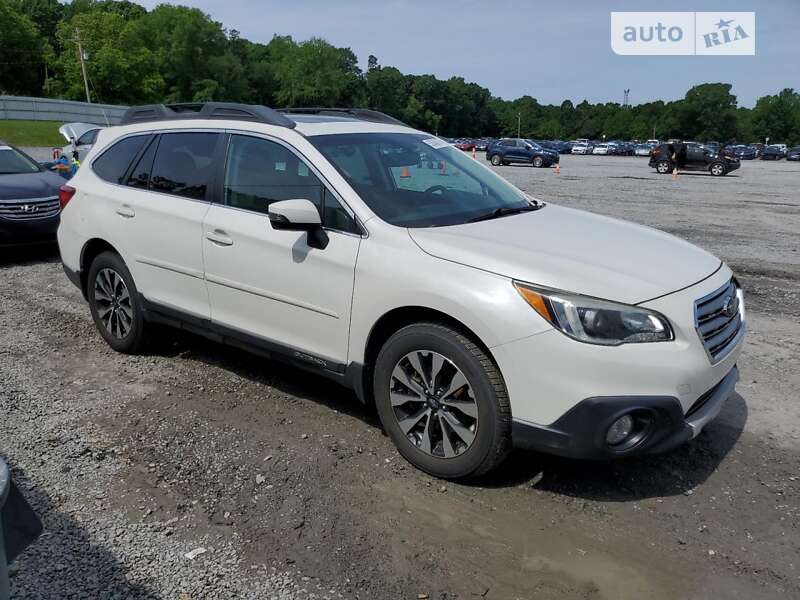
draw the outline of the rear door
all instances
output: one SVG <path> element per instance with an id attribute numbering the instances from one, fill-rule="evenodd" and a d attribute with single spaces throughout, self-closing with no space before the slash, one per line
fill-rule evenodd
<path id="1" fill-rule="evenodd" d="M 223 136 L 217 131 L 176 131 L 149 136 L 120 185 L 106 195 L 116 237 L 125 247 L 126 261 L 133 274 L 139 292 L 150 302 L 204 319 L 210 318 L 208 295 L 203 277 L 202 241 L 202 222 L 209 208 L 210 189 L 214 174 L 214 154 Z"/>

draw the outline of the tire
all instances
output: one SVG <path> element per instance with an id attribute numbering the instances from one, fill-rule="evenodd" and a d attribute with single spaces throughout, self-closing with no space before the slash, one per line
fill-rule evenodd
<path id="1" fill-rule="evenodd" d="M 726 175 L 727 171 L 725 165 L 719 162 L 715 162 L 710 165 L 709 170 L 712 176 L 722 176 Z"/>
<path id="2" fill-rule="evenodd" d="M 541 168 L 543 166 L 544 162 L 542 158 L 543 157 L 537 156 L 533 158 L 532 162 L 532 166 L 537 168 Z"/>
<path id="3" fill-rule="evenodd" d="M 414 466 L 436 477 L 448 479 L 462 479 L 484 475 L 499 465 L 511 449 L 511 413 L 508 395 L 500 372 L 483 350 L 460 332 L 441 324 L 431 322 L 410 325 L 396 332 L 383 346 L 376 360 L 373 380 L 376 408 L 384 428 L 404 458 Z M 434 381 L 431 386 L 431 371 Z"/>
<path id="4" fill-rule="evenodd" d="M 92 316 L 99 333 L 112 349 L 120 353 L 135 354 L 143 348 L 146 340 L 146 324 L 137 288 L 129 271 L 124 262 L 118 254 L 111 252 L 103 252 L 95 258 L 89 269 L 87 283 L 87 295 Z"/>
<path id="5" fill-rule="evenodd" d="M 656 171 L 660 174 L 669 174 L 673 170 L 670 161 L 666 160 L 659 160 L 656 164 Z"/>
<path id="6" fill-rule="evenodd" d="M 500 156 L 501 155 L 496 154 L 492 155 L 490 160 L 491 164 L 495 166 L 499 166 L 503 162 Z"/>

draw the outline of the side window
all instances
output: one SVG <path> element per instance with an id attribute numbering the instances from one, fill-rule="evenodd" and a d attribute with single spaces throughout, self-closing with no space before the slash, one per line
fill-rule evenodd
<path id="1" fill-rule="evenodd" d="M 141 189 L 147 189 L 158 144 L 158 136 L 154 136 L 144 153 L 140 157 L 132 171 L 127 181 L 128 186 Z"/>
<path id="2" fill-rule="evenodd" d="M 162 134 L 158 146 L 149 186 L 151 190 L 199 200 L 205 199 L 207 190 L 212 178 L 214 169 L 213 156 L 219 133 L 188 132 L 186 133 L 170 133 Z"/>
<path id="3" fill-rule="evenodd" d="M 93 171 L 102 179 L 115 184 L 122 183 L 122 179 L 127 171 L 132 161 L 142 148 L 145 142 L 149 139 L 150 135 L 139 135 L 125 138 L 115 143 L 102 153 L 98 158 L 93 161 L 92 166 Z"/>
<path id="4" fill-rule="evenodd" d="M 352 217 L 347 213 L 332 194 L 326 190 L 325 186 L 299 157 L 282 145 L 265 139 L 241 135 L 232 135 L 228 147 L 224 183 L 224 200 L 226 205 L 267 215 L 270 203 L 291 199 L 307 199 L 318 207 L 324 226 L 345 231 L 356 231 L 355 224 Z"/>
<path id="5" fill-rule="evenodd" d="M 89 145 L 94 144 L 99 131 L 99 129 L 95 129 L 87 132 L 80 137 L 76 145 Z"/>

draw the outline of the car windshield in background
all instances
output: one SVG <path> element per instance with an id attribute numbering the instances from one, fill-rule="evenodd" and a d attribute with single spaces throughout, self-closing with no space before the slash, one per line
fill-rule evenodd
<path id="1" fill-rule="evenodd" d="M 532 205 L 525 195 L 463 152 L 451 146 L 439 138 L 421 134 L 397 133 L 356 133 L 312 136 L 308 139 L 335 167 L 370 208 L 382 219 L 394 225 L 406 227 L 428 227 L 460 224 L 480 219 L 500 217 L 531 209 Z"/>
<path id="2" fill-rule="evenodd" d="M 0 146 L 0 175 L 9 174 L 35 173 L 41 170 L 38 164 L 15 149 L 8 146 Z"/>

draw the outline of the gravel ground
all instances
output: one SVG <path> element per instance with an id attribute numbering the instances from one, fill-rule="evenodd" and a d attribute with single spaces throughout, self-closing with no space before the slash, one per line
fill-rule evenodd
<path id="1" fill-rule="evenodd" d="M 219 598 L 486 598 L 504 600 L 522 598 L 800 598 L 800 368 L 800 293 L 797 233 L 800 229 L 800 164 L 752 162 L 727 178 L 683 174 L 678 181 L 655 175 L 642 158 L 565 156 L 561 170 L 501 166 L 498 171 L 534 195 L 558 203 L 634 220 L 678 234 L 719 254 L 740 274 L 747 293 L 750 335 L 741 361 L 742 381 L 720 416 L 696 440 L 665 456 L 592 464 L 518 452 L 494 476 L 466 485 L 441 483 L 407 466 L 381 431 L 373 413 L 358 404 L 352 394 L 322 379 L 178 332 L 163 329 L 149 354 L 133 357 L 114 354 L 95 333 L 86 305 L 64 276 L 54 249 L 0 250 L 0 410 L 0 453 L 10 458 L 15 478 L 43 518 L 47 533 L 13 566 L 12 589 L 18 598 L 162 598 L 192 600 Z M 201 547 L 206 551 L 188 559 L 185 554 Z"/>

